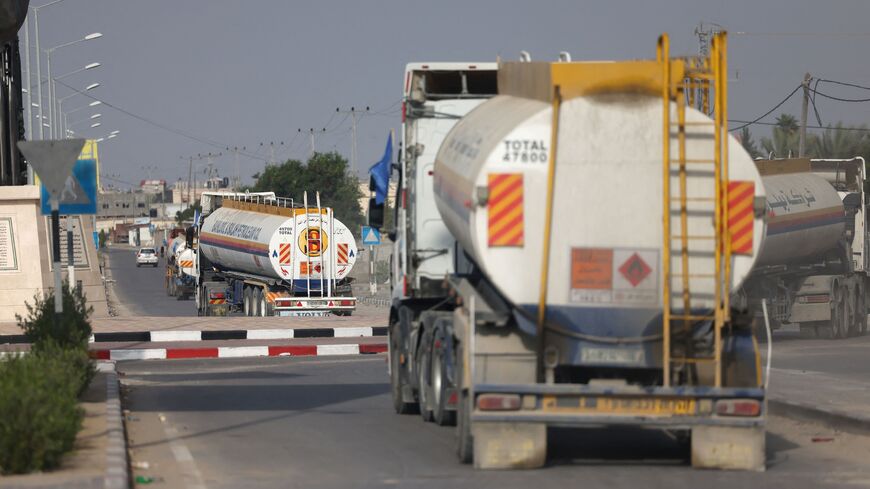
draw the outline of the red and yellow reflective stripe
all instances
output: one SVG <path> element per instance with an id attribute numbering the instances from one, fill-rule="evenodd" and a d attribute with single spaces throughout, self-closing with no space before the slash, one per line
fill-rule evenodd
<path id="1" fill-rule="evenodd" d="M 348 264 L 348 253 L 349 249 L 347 243 L 337 243 L 337 264 Z"/>
<path id="2" fill-rule="evenodd" d="M 279 243 L 279 263 L 283 265 L 284 264 L 291 264 L 291 257 L 292 243 Z"/>
<path id="3" fill-rule="evenodd" d="M 181 260 L 180 262 L 179 260 L 179 265 L 183 268 L 188 268 L 193 266 L 193 261 L 191 260 Z"/>
<path id="4" fill-rule="evenodd" d="M 728 185 L 728 227 L 730 238 L 731 254 L 752 254 L 753 245 L 754 209 L 753 205 L 755 196 L 754 187 L 754 182 L 748 181 L 730 181 Z"/>
<path id="5" fill-rule="evenodd" d="M 523 246 L 524 242 L 523 184 L 523 173 L 518 173 L 488 174 L 489 197 L 488 202 L 488 239 L 490 247 L 503 246 Z"/>

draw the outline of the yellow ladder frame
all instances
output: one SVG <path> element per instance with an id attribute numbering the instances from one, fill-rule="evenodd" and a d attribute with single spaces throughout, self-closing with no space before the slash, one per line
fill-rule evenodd
<path id="1" fill-rule="evenodd" d="M 669 40 L 666 33 L 659 38 L 657 60 L 662 66 L 663 134 L 663 320 L 663 386 L 670 386 L 672 364 L 714 363 L 714 387 L 722 387 L 721 351 L 722 347 L 722 328 L 730 322 L 729 288 L 731 273 L 731 253 L 728 226 L 728 194 L 727 69 L 727 38 L 724 32 L 714 37 L 709 58 L 686 60 L 682 76 L 673 76 Z M 695 89 L 700 89 L 702 110 L 707 114 L 711 84 L 713 89 L 714 160 L 710 163 L 714 164 L 714 274 L 714 310 L 712 316 L 693 315 L 691 305 L 689 262 L 689 240 L 698 238 L 688 234 L 687 168 L 688 163 L 705 163 L 686 159 L 686 106 L 695 104 Z M 675 315 L 672 309 L 672 242 L 675 238 L 671 231 L 672 207 L 671 172 L 674 162 L 671 156 L 671 101 L 677 102 L 677 126 L 679 190 L 680 234 L 681 281 L 683 309 L 682 314 Z M 712 319 L 714 323 L 714 357 L 690 357 L 672 358 L 672 325 L 673 319 L 681 320 L 686 333 L 694 320 Z"/>

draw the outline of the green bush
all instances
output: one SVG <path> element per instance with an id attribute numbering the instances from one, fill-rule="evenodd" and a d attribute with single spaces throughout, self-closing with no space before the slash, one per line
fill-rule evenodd
<path id="1" fill-rule="evenodd" d="M 93 308 L 87 305 L 85 298 L 79 290 L 70 292 L 65 283 L 62 294 L 63 312 L 60 316 L 58 324 L 55 324 L 54 295 L 34 296 L 34 304 L 26 304 L 28 312 L 26 317 L 15 315 L 19 325 L 23 330 L 35 350 L 49 344 L 63 348 L 77 348 L 87 350 L 89 338 L 92 332 L 88 317 L 93 312 Z"/>
<path id="2" fill-rule="evenodd" d="M 17 317 L 19 325 L 31 342 L 31 353 L 0 359 L 0 473 L 22 473 L 47 470 L 58 467 L 64 454 L 73 448 L 77 434 L 81 427 L 83 414 L 77 400 L 87 387 L 95 374 L 95 367 L 88 355 L 88 341 L 92 331 L 87 317 L 93 312 L 79 291 L 70 292 L 65 286 L 62 295 L 64 311 L 55 322 L 54 296 L 36 297 L 33 304 L 27 304 L 27 318 Z"/>
<path id="3" fill-rule="evenodd" d="M 63 353 L 56 352 L 56 347 L 48 346 L 40 352 L 7 358 L 0 362 L 0 472 L 7 474 L 47 470 L 59 467 L 63 454 L 72 449 L 83 418 L 83 411 L 77 404 L 77 394 L 82 388 L 82 373 L 70 367 L 72 356 L 81 354 L 80 350 L 64 348 Z"/>

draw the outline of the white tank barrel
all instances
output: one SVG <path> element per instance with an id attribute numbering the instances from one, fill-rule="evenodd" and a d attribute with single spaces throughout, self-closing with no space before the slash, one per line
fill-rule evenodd
<path id="1" fill-rule="evenodd" d="M 323 208 L 320 215 L 315 208 L 306 213 L 304 209 L 259 206 L 263 212 L 253 210 L 257 205 L 224 200 L 223 206 L 215 210 L 205 218 L 199 236 L 199 250 L 216 268 L 226 271 L 233 271 L 268 277 L 293 284 L 298 288 L 306 285 L 308 280 L 340 280 L 347 277 L 355 262 L 358 253 L 355 240 L 349 229 L 337 219 L 333 218 L 331 209 Z M 311 288 L 320 288 L 319 283 Z"/>
<path id="2" fill-rule="evenodd" d="M 819 256 L 836 249 L 845 232 L 845 215 L 843 203 L 836 189 L 830 184 L 837 180 L 812 173 L 789 173 L 763 176 L 763 181 L 767 195 L 767 220 L 766 235 L 759 260 L 759 265 L 783 265 L 799 263 Z"/>
<path id="3" fill-rule="evenodd" d="M 662 308 L 663 255 L 663 102 L 659 96 L 636 93 L 612 93 L 566 97 L 561 104 L 558 131 L 547 303 L 552 318 L 565 324 L 599 324 L 607 334 L 639 334 L 638 328 L 653 328 Z M 551 155 L 552 103 L 544 98 L 540 84 L 533 85 L 532 94 L 502 94 L 480 105 L 455 125 L 441 146 L 434 167 L 434 185 L 437 205 L 447 227 L 470 257 L 507 300 L 527 311 L 536 310 L 541 286 L 548 161 Z M 686 108 L 686 158 L 692 160 L 687 179 L 689 203 L 688 234 L 692 237 L 688 274 L 699 274 L 691 278 L 692 307 L 714 308 L 714 258 L 713 223 L 714 216 L 713 165 L 714 149 L 712 120 L 696 109 Z M 754 213 L 754 199 L 765 194 L 756 165 L 735 138 L 728 136 L 729 182 L 742 185 L 746 220 L 744 239 L 745 253 L 733 255 L 731 290 L 738 288 L 754 266 L 763 238 L 763 220 Z M 672 250 L 674 304 L 682 304 L 679 298 L 681 266 L 679 240 L 674 240 Z M 671 203 L 671 233 L 676 236 L 680 229 L 679 205 Z M 672 197 L 680 194 L 675 163 L 671 175 Z M 671 139 L 672 159 L 677 157 L 676 128 Z M 676 104 L 670 103 L 671 121 L 676 121 Z M 499 88 L 502 92 L 504 70 L 500 68 Z"/>

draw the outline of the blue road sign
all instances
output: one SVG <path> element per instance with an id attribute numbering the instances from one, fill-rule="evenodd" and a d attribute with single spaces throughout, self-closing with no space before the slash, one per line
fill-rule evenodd
<path id="1" fill-rule="evenodd" d="M 377 245 L 381 244 L 381 239 L 380 232 L 375 228 L 367 226 L 362 226 L 362 240 L 364 245 Z"/>
<path id="2" fill-rule="evenodd" d="M 67 179 L 62 193 L 60 197 L 60 214 L 65 215 L 97 214 L 97 184 L 96 161 L 92 159 L 86 160 L 77 160 L 73 168 L 73 172 Z M 51 215 L 50 196 L 48 191 L 44 185 L 41 185 L 41 212 L 45 215 Z"/>

